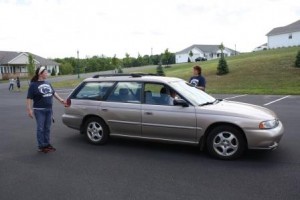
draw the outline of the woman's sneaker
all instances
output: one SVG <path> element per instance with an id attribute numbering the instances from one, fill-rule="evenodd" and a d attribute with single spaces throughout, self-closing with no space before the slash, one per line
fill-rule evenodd
<path id="1" fill-rule="evenodd" d="M 49 145 L 44 148 L 48 151 L 46 152 L 52 152 L 56 151 L 56 147 L 55 149 L 52 145 L 49 144 Z"/>
<path id="2" fill-rule="evenodd" d="M 38 152 L 47 153 L 50 151 L 46 148 L 44 147 L 42 148 L 38 148 Z"/>

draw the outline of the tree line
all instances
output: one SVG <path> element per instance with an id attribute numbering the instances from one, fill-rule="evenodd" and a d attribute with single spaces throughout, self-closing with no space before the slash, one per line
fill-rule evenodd
<path id="1" fill-rule="evenodd" d="M 126 68 L 142 66 L 151 65 L 157 65 L 161 64 L 167 66 L 171 64 L 175 64 L 175 54 L 170 52 L 166 48 L 165 52 L 157 55 L 147 55 L 141 56 L 143 55 L 138 54 L 137 58 L 130 56 L 130 54 L 126 53 L 124 58 L 117 58 L 116 55 L 113 57 L 107 57 L 103 55 L 99 56 L 88 57 L 84 59 L 80 59 L 73 57 L 62 58 L 64 59 L 58 58 L 53 60 L 60 64 L 60 74 L 62 75 L 71 74 L 84 73 L 102 71 L 113 70 L 117 70 L 118 72 L 122 71 L 122 68 Z"/>

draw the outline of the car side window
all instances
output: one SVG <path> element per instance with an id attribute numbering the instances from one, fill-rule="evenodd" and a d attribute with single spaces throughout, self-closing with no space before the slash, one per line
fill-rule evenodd
<path id="1" fill-rule="evenodd" d="M 109 96 L 108 95 L 107 101 L 119 102 L 134 103 L 141 103 L 141 90 L 142 84 L 138 82 L 118 82 L 113 90 Z"/>
<path id="2" fill-rule="evenodd" d="M 171 96 L 170 91 L 171 91 L 169 87 L 162 84 L 150 83 L 145 83 L 144 92 L 144 100 L 145 104 L 160 105 L 173 105 L 173 99 Z"/>
<path id="3" fill-rule="evenodd" d="M 114 82 L 89 82 L 85 84 L 75 96 L 76 99 L 82 99 L 99 100 L 103 100 L 104 97 L 112 86 L 113 86 Z"/>

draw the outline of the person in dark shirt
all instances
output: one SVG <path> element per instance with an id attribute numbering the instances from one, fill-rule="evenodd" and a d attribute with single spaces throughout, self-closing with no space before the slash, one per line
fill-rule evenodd
<path id="1" fill-rule="evenodd" d="M 46 153 L 50 151 L 54 151 L 56 150 L 50 143 L 50 130 L 52 119 L 52 111 L 53 97 L 55 97 L 60 103 L 65 104 L 64 100 L 57 94 L 50 83 L 46 81 L 48 74 L 47 70 L 43 66 L 36 69 L 35 75 L 32 79 L 28 90 L 26 103 L 27 107 L 27 112 L 30 118 L 35 117 L 37 126 L 36 131 L 37 140 L 38 144 L 38 151 Z"/>
<path id="2" fill-rule="evenodd" d="M 193 72 L 194 76 L 191 77 L 189 81 L 189 83 L 191 83 L 193 85 L 197 88 L 202 90 L 205 91 L 206 82 L 205 78 L 201 75 L 203 73 L 201 73 L 202 71 L 200 66 L 194 66 L 193 68 Z"/>
<path id="3" fill-rule="evenodd" d="M 21 88 L 20 81 L 19 76 L 18 78 L 17 76 L 16 82 L 18 90 L 19 92 L 20 90 L 20 86 Z"/>

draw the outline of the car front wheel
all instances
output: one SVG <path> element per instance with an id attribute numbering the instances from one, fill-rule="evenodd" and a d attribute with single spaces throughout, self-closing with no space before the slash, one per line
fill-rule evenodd
<path id="1" fill-rule="evenodd" d="M 246 144 L 244 139 L 240 130 L 232 126 L 224 125 L 215 128 L 210 132 L 207 138 L 207 145 L 208 151 L 210 155 L 224 160 L 228 160 L 235 159 L 239 157 L 244 153 Z"/>
<path id="2" fill-rule="evenodd" d="M 106 125 L 101 119 L 94 117 L 92 117 L 86 121 L 84 128 L 84 132 L 88 141 L 94 144 L 104 144 L 107 142 L 108 136 L 108 129 Z"/>

